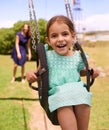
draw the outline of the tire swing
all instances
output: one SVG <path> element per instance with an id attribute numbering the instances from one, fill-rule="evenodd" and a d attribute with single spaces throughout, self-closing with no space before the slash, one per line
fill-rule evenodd
<path id="1" fill-rule="evenodd" d="M 49 77 L 48 70 L 49 72 L 47 62 L 45 49 L 44 44 L 40 42 L 38 27 L 35 13 L 34 8 L 33 2 L 32 0 L 28 0 L 29 2 L 30 18 L 31 29 L 32 27 L 33 29 L 32 22 L 33 22 L 32 17 L 32 11 L 33 13 L 36 29 L 36 35 L 38 42 L 37 46 L 36 48 L 34 37 L 34 32 L 32 28 L 32 39 L 33 49 L 35 50 L 37 59 L 36 57 L 37 67 L 39 64 L 39 60 L 40 62 L 41 70 L 36 73 L 35 72 L 36 76 L 40 76 L 40 80 L 38 82 L 38 86 L 37 88 L 30 83 L 29 86 L 34 90 L 38 91 L 39 100 L 40 104 L 45 111 L 47 115 L 47 116 L 54 126 L 55 125 L 59 125 L 59 123 L 57 117 L 57 111 L 50 112 L 49 110 L 48 103 L 48 93 L 49 79 L 48 79 Z M 82 58 L 86 68 L 86 87 L 89 92 L 90 90 L 90 86 L 93 84 L 94 80 L 95 79 L 92 79 L 93 70 L 91 69 L 90 71 L 86 56 L 85 55 L 83 50 L 78 42 L 78 40 L 74 45 L 74 49 L 78 50 L 79 52 L 80 50 L 81 56 Z M 66 10 L 68 15 L 68 8 L 70 12 L 70 5 L 68 1 L 68 0 L 67 1 L 67 3 L 65 3 L 65 7 L 67 6 Z M 70 14 L 71 16 L 71 11 Z"/>

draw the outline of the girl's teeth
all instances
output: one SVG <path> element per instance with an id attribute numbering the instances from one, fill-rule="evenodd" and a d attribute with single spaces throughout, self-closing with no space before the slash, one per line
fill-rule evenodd
<path id="1" fill-rule="evenodd" d="M 60 48 L 65 47 L 65 45 L 58 45 L 56 46 Z"/>

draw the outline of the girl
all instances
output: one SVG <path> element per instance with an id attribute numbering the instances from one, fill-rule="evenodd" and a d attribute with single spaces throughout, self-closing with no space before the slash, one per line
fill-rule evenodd
<path id="1" fill-rule="evenodd" d="M 22 27 L 22 30 L 21 31 L 17 33 L 16 38 L 15 45 L 12 52 L 12 56 L 11 57 L 13 58 L 14 64 L 13 73 L 13 77 L 11 81 L 12 83 L 16 80 L 15 79 L 17 68 L 18 65 L 21 66 L 21 80 L 23 84 L 25 82 L 24 77 L 25 64 L 26 60 L 26 47 L 27 45 L 28 56 L 28 60 L 32 59 L 31 58 L 30 42 L 30 28 L 28 24 L 24 24 Z"/>
<path id="2" fill-rule="evenodd" d="M 46 39 L 48 43 L 53 49 L 54 50 L 48 51 L 46 48 L 46 54 L 49 71 L 49 89 L 48 93 L 50 94 L 48 96 L 49 108 L 52 113 L 55 110 L 57 110 L 57 114 L 60 126 L 61 126 L 62 130 L 88 130 L 88 127 L 89 119 L 91 102 L 92 94 L 86 90 L 85 86 L 83 82 L 80 78 L 80 72 L 83 76 L 85 73 L 84 64 L 80 54 L 78 51 L 73 51 L 70 49 L 72 45 L 73 42 L 74 44 L 75 37 L 74 26 L 72 22 L 66 17 L 61 15 L 52 18 L 48 21 L 46 32 L 47 30 L 47 35 Z M 27 80 L 31 83 L 39 79 L 35 76 L 34 72 L 29 72 L 25 75 L 27 76 Z M 93 78 L 97 77 L 99 73 L 97 70 L 94 70 Z"/>

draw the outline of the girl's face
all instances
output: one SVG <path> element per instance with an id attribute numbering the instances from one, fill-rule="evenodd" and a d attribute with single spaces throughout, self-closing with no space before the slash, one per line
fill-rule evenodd
<path id="1" fill-rule="evenodd" d="M 64 23 L 63 23 L 56 22 L 52 24 L 49 29 L 49 35 L 47 39 L 48 44 L 52 47 L 55 51 L 56 52 L 61 55 L 66 56 L 70 56 L 72 55 L 70 50 L 69 50 L 72 45 L 73 41 L 74 43 L 74 38 L 75 36 L 73 32 L 71 34 L 71 32 L 68 26 Z"/>

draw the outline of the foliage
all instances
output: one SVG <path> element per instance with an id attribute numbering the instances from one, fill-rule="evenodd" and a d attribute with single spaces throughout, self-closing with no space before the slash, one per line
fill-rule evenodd
<path id="1" fill-rule="evenodd" d="M 0 29 L 0 54 L 10 54 L 15 43 L 15 38 L 16 32 L 20 30 L 22 25 L 23 25 L 24 21 L 20 21 L 16 23 L 15 23 L 13 28 L 4 28 Z"/>
<path id="2" fill-rule="evenodd" d="M 14 43 L 14 37 L 15 33 L 13 29 L 11 28 L 7 29 L 1 29 L 0 32 L 0 53 L 3 54 L 9 54 L 10 53 Z"/>
<path id="3" fill-rule="evenodd" d="M 40 42 L 45 43 L 46 30 L 45 27 L 46 27 L 47 21 L 43 19 L 40 19 L 38 20 L 38 29 L 39 29 L 39 33 L 40 33 Z M 31 40 L 32 60 L 36 60 L 36 54 L 35 51 L 32 48 L 33 45 L 32 45 L 32 40 Z M 36 35 L 34 33 L 36 44 L 37 45 L 37 36 L 36 36 L 37 34 Z M 34 27 L 35 28 L 35 27 Z M 35 30 L 36 30 L 36 29 Z M 36 32 L 35 32 L 36 33 Z"/>
<path id="4" fill-rule="evenodd" d="M 40 35 L 40 38 L 41 42 L 45 43 L 46 31 L 46 27 L 47 21 L 43 19 L 39 19 L 38 23 Z"/>
<path id="5" fill-rule="evenodd" d="M 14 24 L 13 30 L 16 32 L 20 31 L 24 23 L 30 23 L 27 21 L 18 21 L 18 22 Z"/>
<path id="6" fill-rule="evenodd" d="M 12 49 L 15 43 L 15 36 L 17 32 L 21 30 L 22 25 L 25 23 L 30 23 L 30 21 L 19 21 L 15 23 L 12 28 L 1 28 L 0 31 L 0 54 L 10 54 L 12 51 Z M 46 33 L 45 28 L 47 21 L 43 19 L 39 19 L 38 22 L 38 27 L 39 29 L 41 42 L 45 43 L 45 37 Z M 32 53 L 34 53 L 33 51 L 32 49 Z M 34 55 L 33 56 L 34 58 Z"/>

